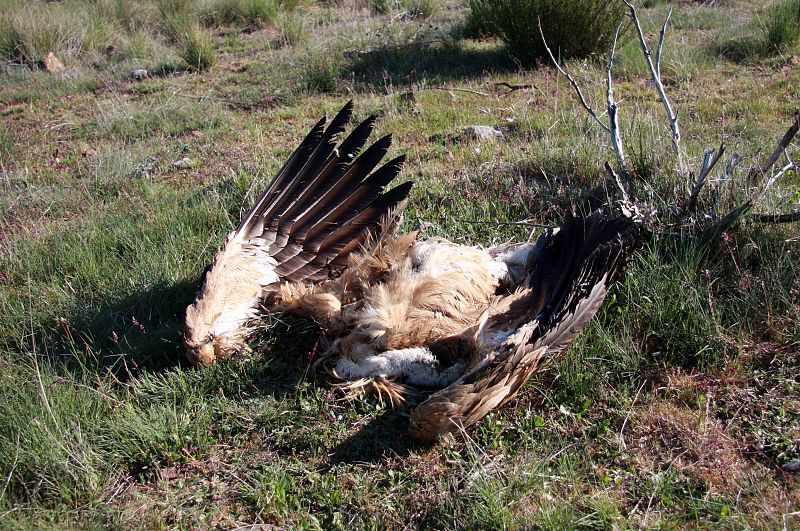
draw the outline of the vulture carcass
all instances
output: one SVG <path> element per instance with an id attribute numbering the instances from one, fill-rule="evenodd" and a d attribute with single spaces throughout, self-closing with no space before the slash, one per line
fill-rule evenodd
<path id="1" fill-rule="evenodd" d="M 402 168 L 403 156 L 379 166 L 391 143 L 388 135 L 363 150 L 377 117 L 369 117 L 339 142 L 352 113 L 352 101 L 328 124 L 320 119 L 225 242 L 205 274 L 196 301 L 187 308 L 184 341 L 190 360 L 207 366 L 244 350 L 259 318 L 269 312 L 290 312 L 314 319 L 325 333 L 326 347 L 320 361 L 347 389 L 375 391 L 397 402 L 412 389 L 438 390 L 412 411 L 410 435 L 425 440 L 475 424 L 491 411 L 509 401 L 538 367 L 539 361 L 566 348 L 599 308 L 624 259 L 637 238 L 638 227 L 626 218 L 609 219 L 596 212 L 588 216 L 568 214 L 558 230 L 547 232 L 534 243 L 508 244 L 488 250 L 435 238 L 421 239 L 416 233 L 398 234 L 397 229 L 412 184 L 408 182 L 389 187 Z"/>

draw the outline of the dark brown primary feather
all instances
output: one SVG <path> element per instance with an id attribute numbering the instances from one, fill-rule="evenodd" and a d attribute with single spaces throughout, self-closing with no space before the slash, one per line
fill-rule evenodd
<path id="1" fill-rule="evenodd" d="M 398 157 L 375 170 L 390 148 L 391 136 L 384 136 L 359 154 L 372 132 L 376 116 L 371 116 L 358 125 L 337 147 L 338 136 L 343 132 L 352 115 L 353 102 L 348 102 L 325 129 L 325 118 L 318 122 L 283 166 L 270 186 L 261 195 L 237 228 L 237 233 L 258 240 L 277 263 L 274 270 L 284 281 L 318 281 L 338 273 L 346 264 L 346 254 L 358 247 L 368 236 L 378 230 L 381 220 L 396 212 L 407 198 L 411 184 L 405 183 L 386 192 L 385 187 L 398 175 L 405 157 Z"/>
<path id="2" fill-rule="evenodd" d="M 521 300 L 527 303 L 527 312 L 520 316 L 518 308 L 513 308 L 514 316 L 508 313 L 491 316 L 485 328 L 503 329 L 510 319 L 521 325 L 515 334 L 496 345 L 487 345 L 491 350 L 484 360 L 448 387 L 434 394 L 412 412 L 410 434 L 419 439 L 431 440 L 441 435 L 476 423 L 490 411 L 510 400 L 537 369 L 541 358 L 564 350 L 597 311 L 605 298 L 606 289 L 618 274 L 622 260 L 638 240 L 640 228 L 625 218 L 607 219 L 596 213 L 586 217 L 569 215 L 556 235 L 550 236 L 533 263 L 528 264 L 529 273 L 526 282 L 531 294 Z"/>

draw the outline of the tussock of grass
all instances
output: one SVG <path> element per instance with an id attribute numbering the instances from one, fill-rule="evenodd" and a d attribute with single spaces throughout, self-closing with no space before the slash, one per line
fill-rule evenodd
<path id="1" fill-rule="evenodd" d="M 43 3 L 7 2 L 3 7 L 3 11 L 0 15 L 0 55 L 6 60 L 35 67 L 49 52 L 54 52 L 64 59 L 75 57 L 81 52 L 86 34 L 86 23 L 87 11 L 75 6 L 61 5 L 50 7 Z M 90 41 L 91 45 L 96 45 L 95 41 Z"/>
<path id="2" fill-rule="evenodd" d="M 789 52 L 800 39 L 800 0 L 783 0 L 774 3 L 763 10 L 759 17 L 746 23 L 735 26 L 722 32 L 717 40 L 716 52 L 737 62 L 752 62 L 762 57 Z"/>
<path id="3" fill-rule="evenodd" d="M 191 69 L 199 71 L 208 70 L 216 61 L 216 55 L 213 42 L 209 34 L 197 27 L 191 27 L 181 37 L 180 41 L 181 51 L 181 56 Z"/>
<path id="4" fill-rule="evenodd" d="M 171 46 L 175 46 L 190 69 L 204 70 L 213 65 L 215 58 L 214 44 L 209 35 L 202 26 L 235 25 L 253 29 L 278 22 L 279 15 L 292 22 L 284 22 L 286 40 L 292 44 L 299 43 L 302 32 L 302 22 L 288 14 L 297 8 L 297 2 L 274 0 L 150 0 L 143 2 L 128 2 L 121 0 L 100 0 L 90 3 L 71 0 L 61 3 L 55 3 L 36 0 L 29 2 L 18 0 L 3 0 L 0 16 L 0 58 L 9 62 L 35 68 L 44 56 L 53 51 L 60 59 L 86 60 L 90 54 L 123 53 L 123 58 L 151 59 L 161 39 L 166 39 Z"/>
<path id="5" fill-rule="evenodd" d="M 770 47 L 774 49 L 779 53 L 785 52 L 796 43 L 800 40 L 800 0 L 783 0 L 773 5 L 768 13 L 768 17 L 765 23 L 765 34 L 766 40 Z"/>

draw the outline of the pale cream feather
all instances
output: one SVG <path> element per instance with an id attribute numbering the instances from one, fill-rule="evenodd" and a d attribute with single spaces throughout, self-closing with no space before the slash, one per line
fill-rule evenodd
<path id="1" fill-rule="evenodd" d="M 349 267 L 340 278 L 312 286 L 290 282 L 282 286 L 279 308 L 311 317 L 331 335 L 339 338 L 326 355 L 335 359 L 336 370 L 345 378 L 359 381 L 364 377 L 389 378 L 420 386 L 445 385 L 459 377 L 474 361 L 474 325 L 494 305 L 498 288 L 507 280 L 508 270 L 503 262 L 495 260 L 485 251 L 439 239 L 416 241 L 416 233 L 401 236 L 388 236 L 372 243 L 350 257 Z M 426 354 L 410 356 L 396 355 L 418 348 L 429 349 Z M 466 335 L 466 341 L 450 341 Z M 384 363 L 390 357 L 398 363 Z M 448 357 L 452 364 L 441 364 Z"/>
<path id="2" fill-rule="evenodd" d="M 207 365 L 228 357 L 235 352 L 246 349 L 247 323 L 258 314 L 258 303 L 266 286 L 276 283 L 279 279 L 273 268 L 274 263 L 259 244 L 259 240 L 243 241 L 230 233 L 223 247 L 215 256 L 196 301 L 187 308 L 184 341 L 192 361 Z"/>

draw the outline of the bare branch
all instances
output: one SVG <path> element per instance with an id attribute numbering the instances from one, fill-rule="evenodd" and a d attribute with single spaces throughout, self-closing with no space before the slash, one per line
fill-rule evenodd
<path id="1" fill-rule="evenodd" d="M 733 172 L 738 165 L 744 158 L 737 153 L 734 153 L 723 171 L 723 175 L 722 178 L 726 180 L 730 178 Z"/>
<path id="2" fill-rule="evenodd" d="M 703 160 L 700 171 L 691 191 L 687 206 L 687 212 L 693 212 L 696 208 L 699 195 L 704 185 L 706 184 L 708 176 L 723 154 L 725 150 L 725 146 L 723 142 L 717 150 L 711 148 L 704 153 Z"/>
<path id="3" fill-rule="evenodd" d="M 787 223 L 800 221 L 800 212 L 795 212 L 788 214 L 753 214 L 752 219 L 757 222 L 766 223 Z"/>
<path id="4" fill-rule="evenodd" d="M 475 90 L 465 88 L 455 87 L 431 87 L 430 90 L 435 90 L 451 92 L 455 91 L 467 93 L 474 94 L 481 96 L 490 96 L 490 94 L 483 92 Z"/>
<path id="5" fill-rule="evenodd" d="M 626 184 L 621 176 L 617 174 L 607 161 L 604 165 L 606 170 L 613 179 L 622 194 L 622 198 L 620 201 L 620 205 L 623 215 L 638 223 L 646 223 L 657 214 L 656 210 L 652 209 L 646 204 L 641 206 L 631 199 L 626 187 Z M 626 176 L 625 180 L 630 183 Z"/>
<path id="6" fill-rule="evenodd" d="M 606 170 L 609 174 L 614 180 L 618 188 L 622 194 L 622 199 L 624 205 L 630 203 L 630 197 L 627 188 L 626 183 L 623 183 L 622 179 L 606 161 L 604 165 Z"/>
<path id="7" fill-rule="evenodd" d="M 607 67 L 607 106 L 609 118 L 609 131 L 613 147 L 622 173 L 627 176 L 626 164 L 622 144 L 619 125 L 618 106 L 613 95 L 612 69 L 618 38 L 622 24 L 621 20 L 616 29 Z"/>
<path id="8" fill-rule="evenodd" d="M 654 65 L 649 47 L 644 36 L 634 5 L 627 0 L 622 0 L 629 7 L 629 15 L 635 25 L 641 48 L 651 74 L 651 78 L 656 87 L 663 104 L 670 123 L 672 134 L 672 143 L 681 171 L 685 171 L 680 144 L 681 140 L 680 130 L 677 117 L 673 110 L 661 79 L 660 74 L 660 65 L 661 51 L 666 30 L 666 25 L 670 15 L 669 13 L 662 29 L 658 49 L 657 62 L 659 63 L 658 68 Z"/>
<path id="9" fill-rule="evenodd" d="M 788 171 L 798 168 L 800 168 L 800 163 L 789 160 L 791 161 L 783 167 L 770 178 L 765 185 L 762 191 L 762 193 L 767 191 L 778 179 Z"/>
<path id="10" fill-rule="evenodd" d="M 600 127 L 602 127 L 605 131 L 610 133 L 610 129 L 600 120 L 596 113 L 587 102 L 579 86 L 575 80 L 558 62 L 547 44 L 542 28 L 540 19 L 539 18 L 538 25 L 540 33 L 544 46 L 548 53 L 553 63 L 561 74 L 565 76 L 569 81 L 577 94 L 582 105 Z"/>
<path id="11" fill-rule="evenodd" d="M 667 26 L 672 13 L 672 9 L 670 8 L 661 29 L 659 37 L 659 42 L 656 54 L 656 72 L 659 77 L 661 76 L 661 69 L 660 71 L 663 47 L 665 39 L 666 31 Z"/>
<path id="12" fill-rule="evenodd" d="M 531 84 L 511 84 L 507 82 L 499 82 L 494 84 L 495 87 L 506 87 L 509 89 L 508 93 L 510 93 L 519 90 L 525 90 L 533 88 L 538 89 L 537 85 Z"/>
<path id="13" fill-rule="evenodd" d="M 793 122 L 779 142 L 776 148 L 770 156 L 760 168 L 752 168 L 748 176 L 748 180 L 751 186 L 755 186 L 772 168 L 780 157 L 785 151 L 800 128 L 800 112 L 795 112 Z"/>

